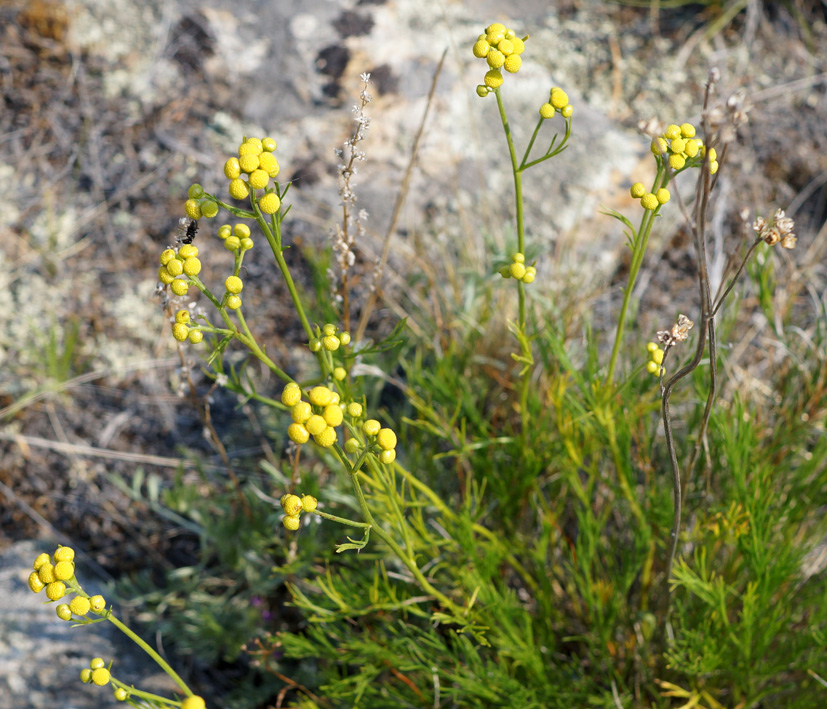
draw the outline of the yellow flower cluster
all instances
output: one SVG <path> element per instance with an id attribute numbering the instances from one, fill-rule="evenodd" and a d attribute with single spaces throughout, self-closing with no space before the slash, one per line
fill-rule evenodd
<path id="1" fill-rule="evenodd" d="M 246 224 L 240 223 L 232 227 L 227 223 L 218 228 L 217 236 L 224 241 L 224 247 L 228 250 L 234 252 L 239 250 L 243 252 L 252 249 L 254 244 L 251 235 L 250 229 Z"/>
<path id="2" fill-rule="evenodd" d="M 66 588 L 67 582 L 74 589 L 78 588 L 74 580 L 75 574 L 74 551 L 71 547 L 60 546 L 51 557 L 47 553 L 42 553 L 37 556 L 33 565 L 34 571 L 29 575 L 28 586 L 34 593 L 38 593 L 45 588 L 47 598 L 51 601 L 58 601 L 66 595 Z M 99 595 L 90 597 L 78 594 L 69 604 L 61 604 L 56 607 L 57 616 L 63 620 L 71 620 L 73 616 L 86 616 L 90 610 L 98 614 L 103 614 L 106 604 L 105 599 Z"/>
<path id="3" fill-rule="evenodd" d="M 216 216 L 219 210 L 218 204 L 213 199 L 206 197 L 203 187 L 198 183 L 191 185 L 188 191 L 188 198 L 185 204 L 185 211 L 188 217 L 192 219 L 197 220 L 202 217 L 212 218 Z"/>
<path id="4" fill-rule="evenodd" d="M 559 112 L 563 118 L 569 119 L 573 113 L 573 107 L 569 102 L 567 93 L 559 87 L 553 87 L 550 92 L 549 101 L 540 107 L 539 112 L 543 119 L 549 119 L 553 117 L 555 113 Z"/>
<path id="5" fill-rule="evenodd" d="M 380 461 L 385 464 L 392 464 L 396 458 L 396 453 L 397 437 L 394 431 L 389 428 L 383 428 L 380 422 L 374 419 L 368 419 L 362 425 L 362 433 L 366 436 L 368 445 L 374 445 L 378 451 Z"/>
<path id="6" fill-rule="evenodd" d="M 186 340 L 194 344 L 200 343 L 203 339 L 203 333 L 199 330 L 190 328 L 191 319 L 189 311 L 182 309 L 176 312 L 175 321 L 172 326 L 172 332 L 173 336 L 177 341 L 182 342 Z"/>
<path id="7" fill-rule="evenodd" d="M 661 366 L 666 352 L 655 342 L 649 342 L 647 345 L 647 350 L 649 354 L 649 360 L 646 365 L 647 371 L 651 374 L 658 376 L 662 373 L 665 375 L 665 369 Z"/>
<path id="8" fill-rule="evenodd" d="M 684 123 L 680 125 L 671 124 L 667 127 L 663 134 L 654 138 L 651 144 L 651 150 L 656 157 L 666 156 L 670 167 L 676 171 L 681 171 L 685 166 L 696 167 L 701 165 L 706 153 L 706 148 L 702 140 L 696 137 L 696 129 L 691 123 Z M 714 148 L 709 148 L 710 174 L 714 174 L 718 171 L 717 153 Z"/>
<path id="9" fill-rule="evenodd" d="M 324 386 L 313 387 L 308 394 L 308 402 L 302 399 L 302 391 L 298 384 L 290 382 L 282 392 L 281 400 L 284 405 L 290 407 L 293 422 L 288 428 L 288 437 L 297 444 L 307 443 L 311 435 L 316 443 L 323 448 L 331 447 L 337 440 L 336 428 L 342 425 L 344 413 L 339 394 Z"/>
<path id="10" fill-rule="evenodd" d="M 317 499 L 310 495 L 304 495 L 300 498 L 294 494 L 284 494 L 281 499 L 281 505 L 286 515 L 283 519 L 283 524 L 288 530 L 295 531 L 300 527 L 300 516 L 302 512 L 306 512 L 311 513 L 316 510 L 318 503 Z"/>
<path id="11" fill-rule="evenodd" d="M 664 188 L 660 188 L 654 193 L 647 192 L 643 184 L 638 182 L 633 184 L 630 189 L 630 193 L 633 198 L 639 199 L 642 207 L 646 210 L 653 211 L 657 209 L 662 205 L 670 201 L 671 195 L 668 189 Z"/>
<path id="12" fill-rule="evenodd" d="M 525 50 L 525 42 L 529 37 L 519 38 L 514 31 L 499 23 L 493 23 L 486 28 L 484 33 L 479 36 L 473 47 L 474 57 L 486 59 L 489 69 L 485 75 L 484 82 L 477 87 L 477 92 L 480 97 L 484 97 L 491 91 L 500 87 L 503 82 L 502 69 L 510 73 L 516 73 L 521 68 L 522 60 L 520 56 Z"/>
<path id="13" fill-rule="evenodd" d="M 87 684 L 91 683 L 100 686 L 104 686 L 109 683 L 111 676 L 110 670 L 106 668 L 106 664 L 103 659 L 98 657 L 91 660 L 90 667 L 81 671 L 80 679 Z"/>
<path id="14" fill-rule="evenodd" d="M 512 257 L 512 263 L 501 268 L 499 272 L 505 278 L 514 278 L 526 284 L 530 284 L 535 280 L 536 274 L 536 268 L 533 266 L 525 266 L 525 257 L 523 253 L 517 252 Z"/>
<path id="15" fill-rule="evenodd" d="M 169 248 L 164 250 L 160 256 L 161 267 L 158 272 L 158 279 L 162 284 L 170 286 L 170 290 L 177 296 L 183 296 L 187 294 L 189 287 L 188 277 L 199 275 L 202 266 L 198 257 L 198 248 L 192 244 L 181 244 L 177 249 Z"/>
<path id="16" fill-rule="evenodd" d="M 323 348 L 327 351 L 333 352 L 339 349 L 342 345 L 347 346 L 351 341 L 351 337 L 349 333 L 344 331 L 340 332 L 335 324 L 327 323 L 321 329 L 319 333 L 320 336 L 313 339 L 309 342 L 309 349 L 314 353 L 319 351 Z M 344 379 L 345 374 L 339 377 L 336 376 L 336 372 L 334 370 L 334 377 L 338 380 Z"/>
<path id="17" fill-rule="evenodd" d="M 229 182 L 229 194 L 235 199 L 242 200 L 247 198 L 252 190 L 267 190 L 257 203 L 264 214 L 274 214 L 280 209 L 280 198 L 272 189 L 268 189 L 270 179 L 276 177 L 280 170 L 278 162 L 273 154 L 276 148 L 276 142 L 271 138 L 267 137 L 262 139 L 248 138 L 239 146 L 238 157 L 229 158 L 224 165 L 224 173 Z"/>

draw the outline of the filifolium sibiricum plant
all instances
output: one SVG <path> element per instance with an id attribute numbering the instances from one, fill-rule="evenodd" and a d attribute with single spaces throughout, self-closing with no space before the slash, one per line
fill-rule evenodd
<path id="1" fill-rule="evenodd" d="M 824 530 L 804 505 L 779 505 L 777 496 L 824 501 L 826 446 L 807 426 L 788 426 L 784 439 L 761 434 L 786 416 L 782 409 L 750 418 L 746 401 L 736 396 L 719 402 L 719 321 L 755 254 L 765 269 L 771 247 L 794 248 L 794 222 L 780 210 L 765 218 L 748 209 L 739 216 L 745 231 L 723 285 L 713 287 L 707 263 L 709 209 L 747 111 L 743 98 L 716 100 L 717 72 L 709 76 L 699 124 L 646 121 L 640 126 L 652 149 L 652 181 L 630 185 L 631 213 L 609 212 L 623 224 L 632 259 L 613 327 L 587 322 L 537 296 L 538 260 L 547 257 L 547 245 L 531 242 L 522 182 L 577 139 L 568 91 L 551 83 L 525 126 L 529 141 L 520 150 L 507 112 L 507 93 L 532 45 L 527 35 L 493 22 L 471 44 L 470 53 L 485 65 L 478 110 L 499 116 L 503 131 L 502 156 L 512 175 L 516 249 L 487 282 L 489 291 L 513 287 L 516 297 L 509 327 L 517 343 L 502 363 L 477 353 L 495 319 L 482 296 L 470 310 L 432 290 L 435 308 L 476 326 L 436 352 L 439 325 L 419 340 L 400 324 L 385 338 L 368 339 L 365 328 L 379 292 L 388 249 L 377 262 L 365 301 L 356 300 L 351 285 L 368 214 L 357 206 L 355 175 L 366 159 L 368 75 L 355 111 L 355 130 L 338 153 L 342 218 L 330 245 L 334 265 L 315 303 L 299 290 L 284 253 L 290 247 L 289 183 L 282 183 L 273 137 L 244 137 L 220 175 L 190 187 L 179 238 L 159 254 L 158 291 L 183 363 L 199 351 L 213 383 L 273 412 L 284 473 L 271 464 L 270 494 L 233 471 L 215 428 L 206 426 L 228 469 L 239 521 L 235 529 L 265 530 L 266 545 L 234 551 L 245 562 L 231 593 L 182 598 L 180 605 L 202 604 L 206 624 L 233 601 L 261 605 L 263 595 L 243 596 L 248 579 L 270 577 L 269 597 L 285 589 L 302 620 L 291 625 L 259 619 L 243 627 L 246 643 L 221 652 L 245 651 L 256 670 L 231 703 L 251 708 L 273 700 L 295 706 L 741 707 L 822 705 L 826 696 L 817 664 L 827 645 L 827 602 L 801 569 L 808 546 L 793 541 Z M 651 239 L 669 219 L 692 234 L 698 291 L 694 302 L 676 303 L 661 330 L 647 336 L 635 324 L 634 288 L 646 263 Z M 271 263 L 286 287 L 303 339 L 307 366 L 277 360 L 273 344 L 261 341 L 244 297 L 258 286 L 244 268 L 253 260 Z M 123 625 L 100 597 L 88 598 L 74 578 L 71 549 L 36 560 L 29 587 L 59 602 L 69 586 L 76 598 L 57 607 L 58 617 L 80 624 L 109 620 L 140 644 L 190 696 L 190 690 L 158 655 Z M 96 657 L 81 674 L 82 681 L 115 686 L 115 697 L 136 706 L 204 706 L 203 699 L 161 699 L 116 681 L 110 665 Z M 403 391 L 404 404 L 381 404 L 372 372 L 404 370 L 404 382 L 383 373 Z M 173 616 L 167 623 L 202 653 L 218 640 Z M 238 353 L 268 369 L 279 385 L 273 396 L 259 388 Z M 223 247 L 234 257 L 226 273 L 210 267 L 213 252 Z M 703 491 L 692 473 L 703 462 Z M 279 618 L 284 598 L 270 609 Z M 334 313 L 317 322 L 312 312 Z M 818 412 L 810 395 L 808 416 Z M 255 578 L 250 565 L 266 567 Z"/>

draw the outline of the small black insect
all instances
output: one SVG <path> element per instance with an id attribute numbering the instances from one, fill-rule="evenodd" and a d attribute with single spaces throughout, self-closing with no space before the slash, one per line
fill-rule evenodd
<path id="1" fill-rule="evenodd" d="M 182 242 L 185 244 L 191 244 L 196 236 L 198 230 L 198 226 L 197 221 L 193 220 L 189 220 L 186 230 L 185 234 L 182 238 Z"/>

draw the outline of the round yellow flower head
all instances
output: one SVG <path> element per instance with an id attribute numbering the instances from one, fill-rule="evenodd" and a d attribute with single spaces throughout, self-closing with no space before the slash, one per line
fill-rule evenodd
<path id="1" fill-rule="evenodd" d="M 285 387 L 281 395 L 281 402 L 285 405 L 291 407 L 295 406 L 301 399 L 302 394 L 299 385 L 294 382 L 290 382 Z"/>
<path id="2" fill-rule="evenodd" d="M 285 494 L 281 499 L 281 506 L 285 513 L 289 515 L 298 515 L 302 510 L 301 498 L 293 494 Z"/>
<path id="3" fill-rule="evenodd" d="M 507 57 L 514 53 L 514 44 L 507 36 L 499 42 L 496 49 Z"/>
<path id="4" fill-rule="evenodd" d="M 362 429 L 365 434 L 369 436 L 376 436 L 381 429 L 381 425 L 379 421 L 372 419 L 365 421 L 362 426 Z"/>
<path id="5" fill-rule="evenodd" d="M 304 424 L 305 428 L 311 435 L 316 436 L 322 433 L 328 426 L 326 420 L 321 416 L 317 414 L 313 414 Z"/>
<path id="6" fill-rule="evenodd" d="M 336 432 L 333 427 L 328 426 L 326 429 L 319 434 L 312 436 L 317 445 L 324 448 L 331 447 L 336 442 L 337 438 Z"/>
<path id="7" fill-rule="evenodd" d="M 211 219 L 215 217 L 218 213 L 219 209 L 218 204 L 214 202 L 209 200 L 205 200 L 201 206 L 202 213 L 205 218 Z"/>
<path id="8" fill-rule="evenodd" d="M 350 416 L 354 418 L 358 418 L 362 416 L 363 410 L 362 405 L 357 402 L 351 402 L 347 407 L 347 412 Z"/>
<path id="9" fill-rule="evenodd" d="M 485 58 L 491 48 L 490 44 L 484 39 L 476 41 L 472 49 L 474 57 L 481 58 Z"/>
<path id="10" fill-rule="evenodd" d="M 87 615 L 91 609 L 91 604 L 88 598 L 77 596 L 69 603 L 69 608 L 74 615 L 81 616 Z"/>
<path id="11" fill-rule="evenodd" d="M 198 249 L 195 245 L 191 244 L 182 244 L 178 250 L 178 255 L 180 258 L 185 260 L 192 257 L 197 257 L 198 253 Z"/>
<path id="12" fill-rule="evenodd" d="M 670 167 L 675 170 L 681 170 L 685 165 L 685 159 L 682 155 L 678 154 L 673 154 L 669 156 L 669 161 Z"/>
<path id="13" fill-rule="evenodd" d="M 196 200 L 190 199 L 185 202 L 185 211 L 188 217 L 197 220 L 201 218 L 202 214 L 201 207 L 199 203 Z"/>
<path id="14" fill-rule="evenodd" d="M 543 119 L 549 119 L 553 117 L 555 113 L 555 108 L 549 103 L 545 103 L 540 107 L 539 112 Z"/>
<path id="15" fill-rule="evenodd" d="M 342 367 L 335 367 L 332 374 L 334 380 L 341 381 L 345 379 L 347 375 L 346 369 Z"/>
<path id="16" fill-rule="evenodd" d="M 245 154 L 239 158 L 239 165 L 242 172 L 249 174 L 259 168 L 260 161 L 257 154 Z"/>
<path id="17" fill-rule="evenodd" d="M 86 668 L 81 671 L 80 676 L 82 682 L 85 683 L 91 682 L 92 670 L 88 668 Z"/>
<path id="18" fill-rule="evenodd" d="M 165 267 L 167 271 L 170 275 L 174 277 L 183 274 L 183 261 L 176 258 L 168 262 Z"/>
<path id="19" fill-rule="evenodd" d="M 710 174 L 713 175 L 717 173 L 719 167 L 719 163 L 718 162 L 714 160 L 710 162 Z"/>
<path id="20" fill-rule="evenodd" d="M 655 195 L 651 193 L 646 193 L 640 200 L 641 205 L 644 209 L 652 211 L 656 209 L 660 204 L 657 199 Z"/>
<path id="21" fill-rule="evenodd" d="M 670 152 L 678 154 L 683 153 L 685 149 L 685 141 L 681 138 L 675 138 L 671 141 L 670 148 Z"/>
<path id="22" fill-rule="evenodd" d="M 332 403 L 325 407 L 322 416 L 324 420 L 329 426 L 336 427 L 342 424 L 343 420 L 343 412 L 341 407 L 337 404 Z"/>
<path id="23" fill-rule="evenodd" d="M 380 461 L 384 464 L 389 464 L 393 463 L 396 458 L 396 451 L 393 449 L 389 450 L 383 450 L 379 455 Z"/>
<path id="24" fill-rule="evenodd" d="M 631 196 L 636 199 L 640 199 L 646 192 L 645 188 L 643 184 L 639 182 L 632 184 L 630 191 Z"/>
<path id="25" fill-rule="evenodd" d="M 225 178 L 232 180 L 240 177 L 241 171 L 239 159 L 235 157 L 232 157 L 225 162 L 224 169 Z"/>
<path id="26" fill-rule="evenodd" d="M 199 259 L 194 257 L 192 257 L 185 260 L 183 264 L 183 274 L 189 276 L 193 276 L 198 275 L 201 271 L 202 265 Z"/>
<path id="27" fill-rule="evenodd" d="M 300 523 L 300 517 L 293 515 L 286 515 L 282 521 L 284 527 L 290 531 L 295 531 L 299 529 Z"/>
<path id="28" fill-rule="evenodd" d="M 659 345 L 657 343 L 653 342 L 649 342 L 647 345 L 647 352 L 651 353 L 655 350 L 659 349 Z"/>
<path id="29" fill-rule="evenodd" d="M 669 190 L 665 188 L 659 188 L 655 194 L 657 201 L 661 204 L 666 204 L 670 200 L 671 196 Z"/>
<path id="30" fill-rule="evenodd" d="M 323 338 L 322 343 L 324 348 L 328 351 L 337 351 L 341 343 L 338 337 L 334 335 L 330 335 Z"/>
<path id="31" fill-rule="evenodd" d="M 511 54 L 505 58 L 503 63 L 503 67 L 506 71 L 510 73 L 514 73 L 518 72 L 522 64 L 522 60 L 520 56 L 515 54 Z"/>
<path id="32" fill-rule="evenodd" d="M 50 563 L 51 559 L 49 555 L 45 553 L 41 553 L 35 558 L 33 565 L 34 570 L 37 571 L 43 566 Z"/>
<path id="33" fill-rule="evenodd" d="M 280 198 L 273 191 L 263 196 L 259 201 L 259 207 L 264 214 L 274 214 L 279 210 L 280 204 Z"/>
<path id="34" fill-rule="evenodd" d="M 382 428 L 377 434 L 377 444 L 384 450 L 391 450 L 395 448 L 397 444 L 397 437 L 394 431 L 389 428 Z"/>
<path id="35" fill-rule="evenodd" d="M 661 137 L 657 137 L 652 140 L 650 148 L 652 153 L 659 157 L 668 151 L 668 146 L 665 139 Z"/>
<path id="36" fill-rule="evenodd" d="M 663 361 L 665 353 L 663 349 L 658 348 L 650 352 L 650 360 L 658 365 L 661 365 Z"/>
<path id="37" fill-rule="evenodd" d="M 510 264 L 509 270 L 510 276 L 518 280 L 522 279 L 525 274 L 526 270 L 525 266 L 522 263 L 517 262 Z"/>
<path id="38" fill-rule="evenodd" d="M 119 687 L 114 690 L 114 698 L 118 701 L 124 701 L 128 698 L 129 694 L 128 694 L 127 690 L 122 687 Z"/>
<path id="39" fill-rule="evenodd" d="M 64 621 L 68 621 L 72 619 L 73 615 L 71 610 L 68 604 L 61 604 L 56 607 L 56 614 L 58 618 Z"/>
<path id="40" fill-rule="evenodd" d="M 680 126 L 674 124 L 670 124 L 667 128 L 663 135 L 663 137 L 667 139 L 672 140 L 681 136 L 681 131 Z"/>
<path id="41" fill-rule="evenodd" d="M 91 608 L 94 612 L 98 613 L 104 610 L 106 605 L 105 598 L 101 595 L 94 595 L 89 599 Z"/>
<path id="42" fill-rule="evenodd" d="M 98 686 L 104 686 L 109 683 L 110 679 L 110 672 L 105 668 L 99 668 L 92 671 L 92 683 Z"/>
<path id="43" fill-rule="evenodd" d="M 177 296 L 183 296 L 187 294 L 189 287 L 188 282 L 178 279 L 180 280 L 175 280 L 170 284 L 170 288 L 173 293 Z"/>
<path id="44" fill-rule="evenodd" d="M 317 386 L 312 388 L 308 397 L 311 404 L 315 406 L 324 407 L 331 403 L 333 397 L 333 393 L 327 386 Z"/>
<path id="45" fill-rule="evenodd" d="M 298 401 L 291 409 L 291 416 L 294 422 L 302 424 L 306 422 L 313 414 L 311 404 L 305 401 Z"/>
<path id="46" fill-rule="evenodd" d="M 262 170 L 266 171 L 269 177 L 274 178 L 278 175 L 280 169 L 278 161 L 273 154 L 269 152 L 264 152 L 259 157 L 259 165 Z"/>
<path id="47" fill-rule="evenodd" d="M 65 585 L 60 581 L 55 581 L 46 585 L 46 596 L 52 601 L 57 601 L 64 597 L 66 590 Z"/>
<path id="48" fill-rule="evenodd" d="M 345 346 L 349 345 L 351 341 L 351 336 L 349 332 L 340 332 L 338 336 L 342 345 Z"/>
<path id="49" fill-rule="evenodd" d="M 569 102 L 566 92 L 557 87 L 553 87 L 550 93 L 550 102 L 555 109 L 560 110 L 566 106 Z"/>
<path id="50" fill-rule="evenodd" d="M 250 140 L 246 141 L 239 146 L 238 152 L 239 158 L 250 155 L 257 156 L 263 151 L 261 141 L 256 142 L 255 138 Z"/>
<path id="51" fill-rule="evenodd" d="M 54 571 L 56 579 L 62 581 L 66 581 L 70 579 L 74 576 L 74 564 L 69 561 L 61 561 L 55 564 Z"/>
<path id="52" fill-rule="evenodd" d="M 242 300 L 239 296 L 235 295 L 230 295 L 226 301 L 226 307 L 232 310 L 236 310 L 240 308 L 242 304 Z"/>
<path id="53" fill-rule="evenodd" d="M 162 266 L 166 266 L 169 262 L 175 258 L 175 251 L 172 249 L 165 249 L 160 256 L 160 262 Z"/>
<path id="54" fill-rule="evenodd" d="M 699 152 L 700 148 L 700 141 L 693 139 L 688 139 L 685 143 L 684 151 L 688 157 L 693 158 L 697 156 Z"/>
<path id="55" fill-rule="evenodd" d="M 301 445 L 308 442 L 310 435 L 306 428 L 301 423 L 292 423 L 288 428 L 288 438 L 295 443 Z"/>
<path id="56" fill-rule="evenodd" d="M 513 52 L 515 55 L 519 55 L 523 53 L 525 49 L 525 45 L 524 40 L 520 38 L 515 35 L 515 36 L 509 38 L 513 46 Z"/>
<path id="57" fill-rule="evenodd" d="M 60 546 L 55 552 L 53 556 L 55 562 L 68 561 L 73 561 L 75 556 L 75 552 L 73 548 L 66 546 Z M 36 564 L 35 568 L 38 568 Z"/>
<path id="58" fill-rule="evenodd" d="M 573 114 L 573 106 L 570 104 L 568 104 L 561 109 L 561 114 L 563 118 L 570 118 Z"/>
<path id="59" fill-rule="evenodd" d="M 316 510 L 318 503 L 317 498 L 310 495 L 303 495 L 301 499 L 302 506 L 305 512 L 312 512 Z"/>
<path id="60" fill-rule="evenodd" d="M 39 578 L 42 583 L 47 584 L 51 583 L 57 580 L 54 571 L 54 567 L 51 563 L 47 563 L 41 566 L 38 570 L 38 574 Z"/>
<path id="61" fill-rule="evenodd" d="M 499 70 L 495 69 L 492 69 L 485 73 L 484 81 L 486 86 L 492 89 L 495 89 L 501 86 L 503 82 L 503 77 Z"/>
<path id="62" fill-rule="evenodd" d="M 243 287 L 243 282 L 239 277 L 235 276 L 229 276 L 225 281 L 225 287 L 228 293 L 237 295 L 242 291 Z"/>
<path id="63" fill-rule="evenodd" d="M 491 49 L 486 56 L 486 60 L 488 64 L 491 69 L 498 69 L 502 67 L 505 62 L 505 58 L 504 54 L 499 51 L 495 49 Z"/>
<path id="64" fill-rule="evenodd" d="M 241 200 L 246 199 L 249 195 L 249 190 L 247 184 L 239 178 L 231 180 L 229 187 L 229 193 L 234 199 Z"/>
<path id="65" fill-rule="evenodd" d="M 28 581 L 28 585 L 30 589 L 33 593 L 38 593 L 45 588 L 46 584 L 42 582 L 38 575 L 37 571 L 33 571 L 29 576 Z"/>
<path id="66" fill-rule="evenodd" d="M 361 449 L 361 445 L 357 439 L 353 438 L 348 438 L 344 445 L 345 451 L 349 454 L 354 454 L 358 453 Z"/>
<path id="67" fill-rule="evenodd" d="M 254 189 L 265 189 L 269 183 L 270 176 L 269 176 L 268 172 L 262 169 L 256 169 L 249 175 L 249 186 Z"/>
<path id="68" fill-rule="evenodd" d="M 661 368 L 656 362 L 650 360 L 646 365 L 647 370 L 650 374 L 657 375 Z"/>
<path id="69" fill-rule="evenodd" d="M 692 124 L 688 123 L 683 123 L 680 127 L 681 135 L 685 138 L 690 138 L 694 137 L 696 133 L 696 129 Z"/>
<path id="70" fill-rule="evenodd" d="M 261 143 L 263 151 L 269 152 L 271 153 L 276 150 L 277 146 L 276 141 L 270 137 L 266 137 L 262 139 Z"/>
<path id="71" fill-rule="evenodd" d="M 533 266 L 528 266 L 524 275 L 522 279 L 522 283 L 529 284 L 533 283 L 536 277 L 536 268 Z"/>
<path id="72" fill-rule="evenodd" d="M 172 328 L 172 333 L 174 338 L 178 341 L 182 342 L 187 339 L 189 333 L 189 329 L 186 324 L 180 323 L 175 323 Z"/>
<path id="73" fill-rule="evenodd" d="M 199 330 L 190 330 L 188 335 L 188 339 L 191 344 L 199 344 L 203 339 L 203 332 Z"/>

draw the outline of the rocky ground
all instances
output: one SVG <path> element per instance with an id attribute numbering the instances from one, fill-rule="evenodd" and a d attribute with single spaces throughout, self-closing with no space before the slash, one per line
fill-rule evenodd
<path id="1" fill-rule="evenodd" d="M 652 170 L 646 142 L 636 129 L 642 119 L 697 122 L 703 86 L 712 65 L 721 68 L 721 96 L 742 90 L 754 108 L 720 183 L 722 198 L 713 208 L 712 260 L 719 268 L 732 245 L 739 208 L 786 208 L 798 220 L 799 250 L 779 263 L 778 281 L 794 275 L 821 292 L 827 170 L 827 35 L 823 2 L 764 3 L 752 0 L 729 25 L 700 3 L 659 15 L 613 3 L 527 0 L 503 3 L 402 0 L 231 2 L 88 0 L 6 0 L 0 9 L 0 285 L 7 303 L 0 313 L 0 548 L 0 708 L 99 707 L 101 697 L 75 680 L 87 656 L 109 652 L 114 636 L 63 627 L 24 585 L 34 553 L 57 543 L 71 543 L 111 576 L 156 564 L 175 564 L 182 550 L 153 516 L 113 484 L 118 476 L 129 481 L 137 466 L 168 477 L 177 467 L 180 446 L 202 451 L 207 463 L 218 463 L 195 413 L 176 396 L 180 363 L 153 294 L 158 252 L 173 239 L 187 186 L 196 179 L 209 189 L 222 190 L 221 166 L 243 135 L 274 135 L 284 178 L 293 180 L 289 255 L 305 285 L 311 280 L 300 251 L 326 245 L 339 213 L 334 149 L 348 136 L 363 71 L 372 74 L 371 128 L 364 146 L 368 158 L 356 180 L 360 206 L 368 211 L 368 234 L 360 244 L 358 289 L 366 290 L 441 54 L 447 50 L 396 238 L 374 329 L 407 311 L 400 287 L 411 264 L 453 244 L 493 274 L 491 251 L 504 252 L 510 231 L 511 182 L 494 100 L 474 95 L 484 70 L 469 50 L 475 36 L 497 19 L 530 36 L 523 68 L 504 88 L 517 139 L 525 142 L 551 85 L 568 90 L 577 116 L 571 149 L 527 180 L 528 239 L 541 264 L 539 281 L 549 294 L 576 289 L 599 323 L 615 311 L 626 251 L 617 223 L 599 214 L 600 206 L 632 210 L 627 186 Z M 681 229 L 660 232 L 640 290 L 642 318 L 654 325 L 692 297 L 690 245 Z M 264 281 L 245 303 L 263 314 L 259 335 L 290 362 L 299 342 L 279 283 Z M 232 429 L 234 400 L 216 391 L 212 409 L 216 425 L 247 452 L 260 444 Z M 220 251 L 209 258 L 218 272 L 230 256 Z"/>

